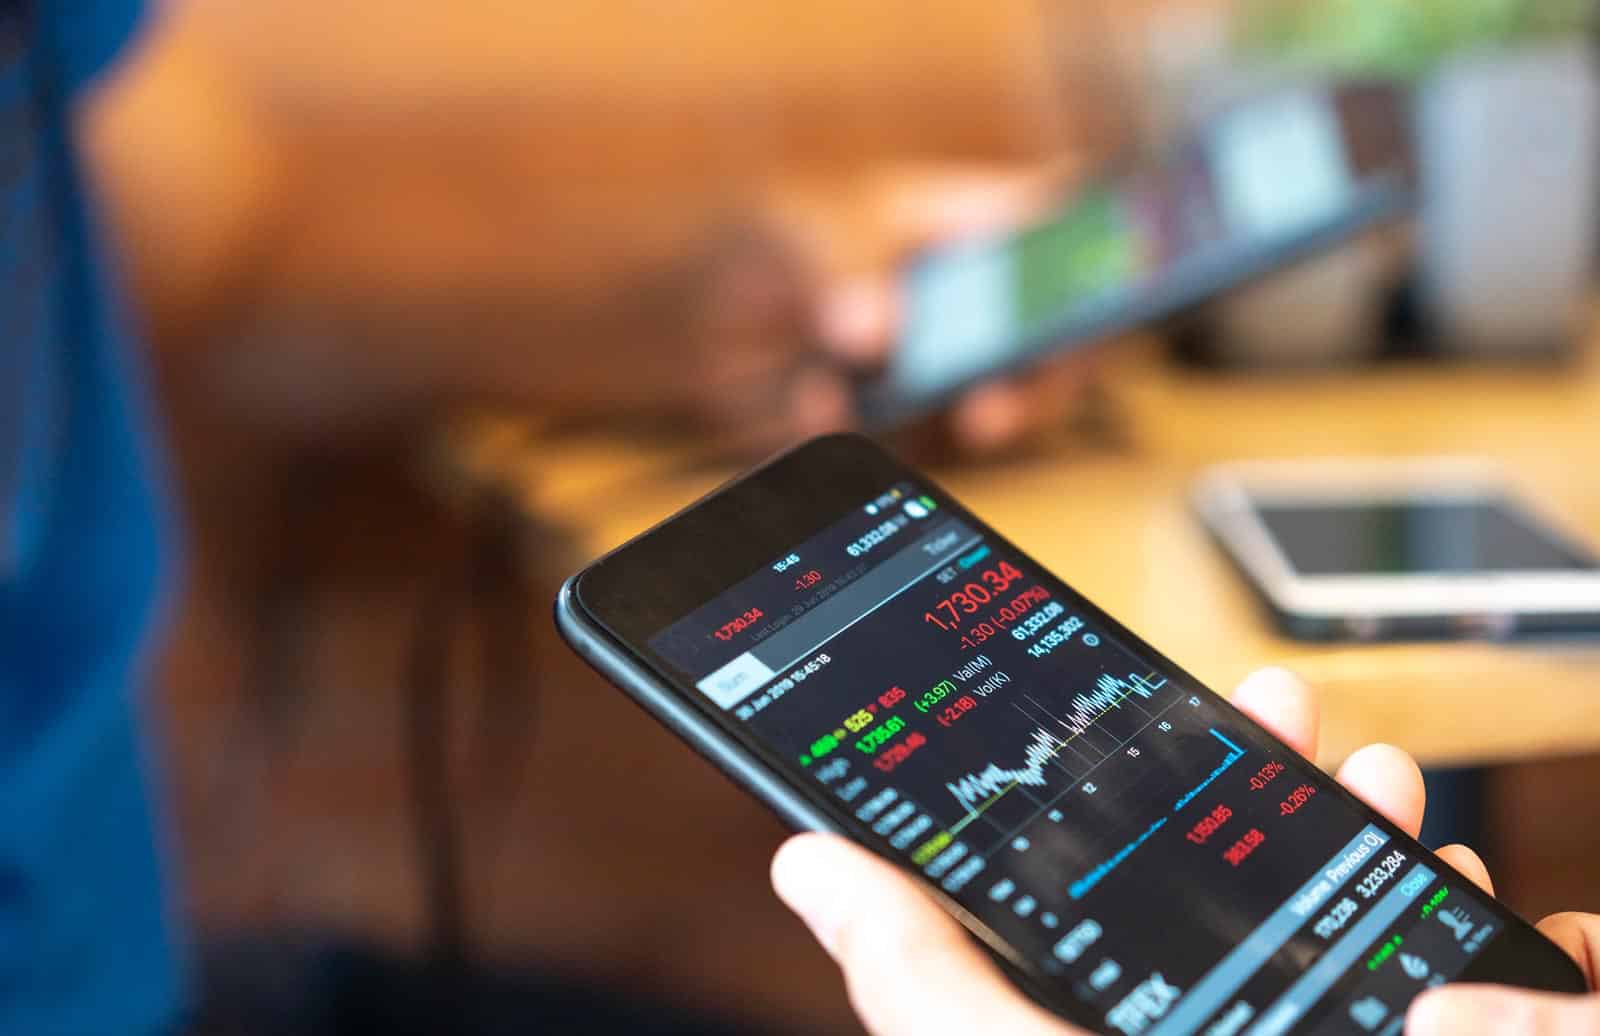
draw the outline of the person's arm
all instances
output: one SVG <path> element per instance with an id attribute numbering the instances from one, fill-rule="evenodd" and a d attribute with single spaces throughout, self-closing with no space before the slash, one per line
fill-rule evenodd
<path id="1" fill-rule="evenodd" d="M 191 18 L 167 6 L 150 5 L 130 46 L 77 102 L 79 136 L 85 162 L 148 332 L 161 347 L 186 348 L 206 343 L 241 318 L 228 307 L 239 302 L 285 216 L 288 159 L 285 144 Z"/>
<path id="2" fill-rule="evenodd" d="M 928 240 L 976 209 L 1013 211 L 1008 177 L 932 171 L 862 182 L 866 159 L 937 143 L 972 112 L 926 112 L 887 149 L 862 140 L 836 140 L 834 168 L 796 220 L 791 191 L 778 189 L 785 148 L 766 153 L 741 119 L 710 118 L 720 106 L 765 105 L 773 94 L 727 89 L 758 64 L 783 100 L 770 114 L 784 125 L 844 126 L 873 112 L 872 97 L 895 96 L 909 54 L 958 62 L 959 44 L 908 37 L 903 51 L 856 69 L 846 91 L 813 74 L 838 34 L 775 39 L 759 20 L 677 19 L 638 62 L 623 14 L 515 27 L 527 71 L 523 98 L 451 109 L 450 87 L 384 82 L 401 64 L 378 54 L 347 84 L 320 50 L 297 55 L 334 78 L 273 83 L 240 43 L 186 8 L 157 19 L 92 111 L 90 149 L 157 344 L 170 352 L 199 344 L 222 351 L 204 359 L 230 409 L 292 419 L 372 420 L 461 402 L 510 404 L 558 415 L 601 413 L 685 417 L 770 444 L 847 422 L 849 398 L 839 372 L 878 364 L 893 341 L 892 306 L 861 306 L 863 278 L 882 290 L 909 240 Z M 1071 376 L 981 392 L 958 411 L 958 439 L 989 448 L 1021 435 L 1039 415 L 1059 413 L 1073 396 Z M 305 26 L 297 39 L 340 38 L 337 16 Z M 257 27 L 265 40 L 283 34 L 288 12 Z M 666 74 L 703 50 L 688 79 Z M 890 219 L 860 220 L 866 197 Z M 998 45 L 991 39 L 970 44 L 981 55 Z M 872 253 L 874 265 L 840 259 Z M 427 69 L 430 50 L 410 56 Z M 978 68 L 973 83 L 1001 70 Z"/>
<path id="3" fill-rule="evenodd" d="M 1084 1036 L 1082 1031 L 1044 1012 L 1008 982 L 959 925 L 899 869 L 837 836 L 804 834 L 788 840 L 773 859 L 772 880 L 778 895 L 799 915 L 841 967 L 855 1009 L 873 1036 L 961 1036 L 974 1032 L 1005 1032 L 1014 1036 Z M 1533 1036 L 1600 1033 L 1600 997 L 1560 997 L 1484 987 L 1449 987 L 1419 997 L 1408 1019 L 1407 1033 L 1431 1036 L 1489 1033 Z M 1420 829 L 1426 796 L 1420 771 L 1412 758 L 1393 746 L 1371 745 L 1352 754 L 1336 775 L 1348 788 L 1414 837 Z M 1275 669 L 1256 673 L 1235 692 L 1232 702 L 1305 756 L 1315 756 L 1318 727 L 1317 706 L 1311 691 L 1291 673 Z M 1540 926 L 1586 965 L 1592 986 L 1595 980 L 1596 919 L 1585 915 L 1558 915 Z M 1493 892 L 1487 870 L 1473 850 L 1456 844 L 1439 849 L 1439 856 L 1487 891 Z"/>

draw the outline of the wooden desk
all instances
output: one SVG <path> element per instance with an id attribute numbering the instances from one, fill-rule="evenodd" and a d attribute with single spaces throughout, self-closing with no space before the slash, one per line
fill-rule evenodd
<path id="1" fill-rule="evenodd" d="M 1120 447 L 1077 443 L 1064 431 L 1029 457 L 992 465 L 940 467 L 934 475 L 977 511 L 1081 590 L 1210 684 L 1227 689 L 1251 669 L 1268 663 L 1290 666 L 1324 689 L 1325 724 L 1319 761 L 1328 766 L 1369 740 L 1400 743 L 1427 765 L 1489 764 L 1600 750 L 1600 640 L 1554 646 L 1477 643 L 1324 646 L 1287 640 L 1272 630 L 1254 597 L 1188 513 L 1183 493 L 1196 472 L 1212 462 L 1255 456 L 1482 454 L 1502 461 L 1514 482 L 1600 543 L 1600 466 L 1592 456 L 1600 434 L 1600 347 L 1557 369 L 1399 367 L 1331 375 L 1250 377 L 1183 373 L 1162 363 L 1152 343 L 1132 343 L 1109 355 L 1104 381 L 1112 389 L 1130 440 Z M 461 473 L 510 485 L 525 505 L 575 532 L 580 553 L 591 556 L 611 547 L 719 483 L 729 470 L 685 472 L 680 450 L 632 441 L 534 439 L 513 426 L 488 422 L 455 439 L 449 462 Z"/>

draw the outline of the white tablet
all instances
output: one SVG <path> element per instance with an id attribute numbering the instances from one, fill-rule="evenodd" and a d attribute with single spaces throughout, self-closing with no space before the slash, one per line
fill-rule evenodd
<path id="1" fill-rule="evenodd" d="M 1276 461 L 1233 464 L 1209 470 L 1197 483 L 1192 498 L 1202 520 L 1264 598 L 1287 633 L 1304 638 L 1502 637 L 1521 633 L 1600 632 L 1600 560 L 1579 538 L 1514 494 L 1492 465 L 1467 458 L 1407 461 Z"/>

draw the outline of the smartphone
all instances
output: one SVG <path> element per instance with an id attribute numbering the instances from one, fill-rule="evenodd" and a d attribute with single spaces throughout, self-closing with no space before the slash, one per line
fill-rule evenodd
<path id="1" fill-rule="evenodd" d="M 1469 458 L 1410 460 L 1314 460 L 1241 463 L 1210 469 L 1197 483 L 1192 496 L 1197 513 L 1287 633 L 1306 639 L 1461 638 L 1600 632 L 1600 559 L 1585 543 L 1516 495 L 1494 465 Z"/>
<path id="2" fill-rule="evenodd" d="M 995 955 L 1022 989 L 1067 1020 L 1103 1033 L 1142 1036 L 1188 1033 L 1398 1033 L 1408 1001 L 1428 985 L 1467 979 L 1579 992 L 1584 982 L 1573 962 L 1535 930 L 1012 544 L 934 483 L 859 436 L 815 439 L 724 487 L 571 577 L 557 598 L 557 623 L 570 644 L 607 678 L 797 828 L 838 832 L 901 866 Z"/>
<path id="3" fill-rule="evenodd" d="M 860 392 L 860 409 L 868 427 L 893 424 L 935 408 L 976 381 L 1022 368 L 1075 346 L 1150 324 L 1415 210 L 1409 92 L 1387 83 L 1349 83 L 1282 90 L 1237 103 L 1212 118 L 1163 155 L 1133 163 L 1076 193 L 1038 223 L 1019 231 L 964 240 L 928 251 L 912 261 L 903 283 L 904 329 L 888 370 Z"/>

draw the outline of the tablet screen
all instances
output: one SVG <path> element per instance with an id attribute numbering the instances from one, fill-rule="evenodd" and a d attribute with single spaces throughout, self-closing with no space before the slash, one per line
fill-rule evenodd
<path id="1" fill-rule="evenodd" d="M 1440 574 L 1569 570 L 1593 570 L 1597 563 L 1548 532 L 1507 500 L 1492 498 L 1421 500 L 1365 500 L 1316 503 L 1255 503 L 1255 510 L 1294 570 L 1304 576 Z"/>

